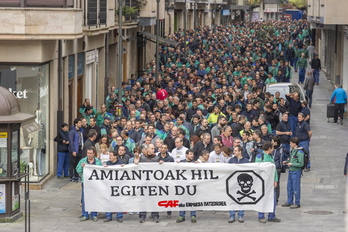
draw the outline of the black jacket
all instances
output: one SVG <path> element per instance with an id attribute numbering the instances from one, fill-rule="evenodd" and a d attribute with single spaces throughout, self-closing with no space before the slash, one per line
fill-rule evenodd
<path id="1" fill-rule="evenodd" d="M 196 143 L 193 149 L 194 153 L 194 160 L 197 160 L 201 154 L 203 150 L 208 150 L 210 152 L 214 150 L 214 148 L 212 143 L 210 143 L 205 147 L 202 141 L 200 141 Z"/>
<path id="2" fill-rule="evenodd" d="M 160 153 L 158 154 L 159 158 L 159 161 L 163 160 L 161 161 L 165 162 L 174 162 L 174 158 L 172 156 L 171 157 L 167 151 L 167 155 L 163 158 Z"/>
<path id="3" fill-rule="evenodd" d="M 82 158 L 86 157 L 87 153 L 87 149 L 92 146 L 93 147 L 95 147 L 95 143 L 88 138 L 85 142 L 83 148 L 82 157 L 80 158 Z"/>
<path id="4" fill-rule="evenodd" d="M 64 145 L 63 140 L 68 141 L 69 141 L 69 132 L 64 132 L 62 129 L 55 138 L 54 141 L 58 143 L 57 151 L 59 152 L 63 152 L 65 153 L 69 152 L 68 147 L 69 149 L 69 144 L 65 144 Z"/>
<path id="5" fill-rule="evenodd" d="M 321 69 L 321 64 L 320 59 L 318 59 L 314 58 L 313 60 L 312 58 L 311 64 L 311 68 L 314 69 Z"/>

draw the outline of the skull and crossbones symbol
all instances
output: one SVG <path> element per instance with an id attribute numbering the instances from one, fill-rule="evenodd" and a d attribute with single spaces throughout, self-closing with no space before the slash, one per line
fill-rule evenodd
<path id="1" fill-rule="evenodd" d="M 251 190 L 253 183 L 253 177 L 248 174 L 242 173 L 244 174 L 240 174 L 237 178 L 238 183 L 239 187 L 240 185 L 241 191 L 239 190 L 238 189 L 237 194 L 243 195 L 236 200 L 240 201 L 246 197 L 249 198 L 254 201 L 256 200 L 256 197 L 249 196 L 256 193 L 255 190 Z"/>

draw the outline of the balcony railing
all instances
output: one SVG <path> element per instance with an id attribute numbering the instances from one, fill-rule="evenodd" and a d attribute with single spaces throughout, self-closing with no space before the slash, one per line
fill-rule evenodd
<path id="1" fill-rule="evenodd" d="M 68 8 L 74 7 L 74 0 L 0 0 L 0 7 L 40 7 L 59 8 Z"/>

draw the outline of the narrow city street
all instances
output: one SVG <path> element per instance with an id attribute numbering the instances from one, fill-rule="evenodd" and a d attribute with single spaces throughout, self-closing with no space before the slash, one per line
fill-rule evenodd
<path id="1" fill-rule="evenodd" d="M 103 223 L 104 214 L 99 214 L 100 221 L 96 222 L 91 221 L 80 222 L 81 209 L 80 205 L 81 185 L 77 183 L 70 183 L 68 179 L 60 180 L 54 177 L 43 189 L 30 192 L 31 206 L 31 231 L 39 232 L 90 231 L 111 231 L 118 230 L 126 232 L 131 231 L 179 231 L 183 232 L 190 231 L 226 231 L 230 230 L 241 231 L 308 231 L 312 232 L 327 231 L 348 231 L 345 227 L 345 199 L 346 179 L 343 175 L 343 168 L 346 154 L 348 150 L 347 135 L 348 122 L 346 120 L 343 126 L 332 123 L 332 118 L 327 123 L 326 112 L 326 106 L 329 101 L 333 88 L 332 84 L 327 81 L 322 72 L 320 85 L 315 86 L 313 97 L 314 101 L 311 111 L 311 127 L 313 134 L 311 141 L 311 171 L 304 173 L 302 179 L 301 208 L 297 209 L 283 208 L 280 205 L 286 202 L 286 187 L 287 173 L 281 176 L 281 194 L 279 204 L 276 211 L 277 217 L 281 219 L 280 223 L 268 222 L 264 224 L 259 223 L 257 219 L 257 212 L 245 211 L 244 223 L 235 222 L 231 224 L 227 222 L 229 218 L 228 212 L 210 211 L 197 211 L 197 224 L 187 221 L 180 224 L 176 223 L 178 213 L 174 211 L 171 219 L 167 219 L 165 212 L 160 213 L 160 223 L 156 224 L 150 219 L 140 225 L 137 215 L 124 215 L 124 223 L 119 223 L 114 220 L 107 223 Z M 1 224 L 1 231 L 24 231 L 24 217 L 13 223 Z M 297 73 L 293 74 L 293 81 L 297 81 Z"/>

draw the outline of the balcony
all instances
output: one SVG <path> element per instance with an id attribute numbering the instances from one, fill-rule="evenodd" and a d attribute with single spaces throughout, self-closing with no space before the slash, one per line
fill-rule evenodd
<path id="1" fill-rule="evenodd" d="M 0 33 L 0 40 L 45 40 L 68 39 L 74 39 L 82 37 L 83 11 L 80 7 L 74 5 L 72 0 L 0 0 L 0 20 L 2 23 Z"/>

